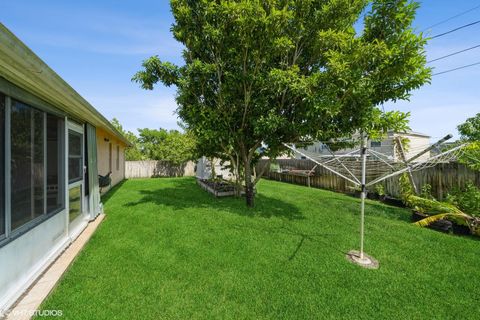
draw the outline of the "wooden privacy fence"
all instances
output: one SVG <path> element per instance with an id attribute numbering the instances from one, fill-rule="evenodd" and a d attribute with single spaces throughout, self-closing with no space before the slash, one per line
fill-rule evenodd
<path id="1" fill-rule="evenodd" d="M 127 179 L 132 178 L 141 178 L 164 177 L 195 176 L 195 163 L 191 161 L 185 163 L 180 165 L 175 165 L 167 161 L 145 160 L 147 161 L 125 161 L 125 176 Z"/>
<path id="2" fill-rule="evenodd" d="M 430 184 L 432 188 L 432 195 L 438 199 L 443 200 L 450 190 L 457 188 L 463 188 L 469 181 L 480 187 L 480 173 L 472 170 L 462 164 L 455 162 L 450 163 L 442 163 L 432 167 L 413 172 L 413 176 L 416 184 L 419 188 L 426 184 Z M 308 178 L 311 187 L 321 188 L 344 193 L 352 192 L 353 184 L 321 167 L 317 166 L 314 171 L 314 175 L 310 177 L 295 175 L 287 173 L 271 172 L 267 169 L 264 174 L 264 178 L 274 180 L 301 185 L 308 185 Z M 277 162 L 281 169 L 293 169 L 308 170 L 312 169 L 315 165 L 313 161 L 306 159 L 278 159 Z M 399 176 L 385 180 L 380 183 L 384 186 L 385 194 L 398 198 L 400 197 Z M 255 171 L 260 172 L 267 160 L 260 160 Z M 370 191 L 374 191 L 374 188 L 370 188 Z"/>

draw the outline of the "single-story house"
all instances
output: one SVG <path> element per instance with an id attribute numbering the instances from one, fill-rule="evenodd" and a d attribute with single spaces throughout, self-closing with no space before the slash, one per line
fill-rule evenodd
<path id="1" fill-rule="evenodd" d="M 0 23 L 0 311 L 8 309 L 61 252 L 83 231 L 85 227 L 102 212 L 98 174 L 105 175 L 111 171 L 112 186 L 124 179 L 124 151 L 129 142 L 93 107 L 4 26 Z"/>

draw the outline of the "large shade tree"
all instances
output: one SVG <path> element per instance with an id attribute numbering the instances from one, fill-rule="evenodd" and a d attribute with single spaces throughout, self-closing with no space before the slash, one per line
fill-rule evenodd
<path id="1" fill-rule="evenodd" d="M 247 204 L 252 207 L 255 181 L 252 177 L 252 167 L 260 156 L 274 157 L 283 151 L 283 142 L 293 142 L 306 137 L 310 139 L 325 139 L 349 135 L 359 130 L 367 131 L 374 126 L 373 119 L 383 119 L 379 107 L 385 102 L 409 98 L 409 93 L 429 80 L 430 70 L 425 68 L 424 39 L 421 34 L 415 34 L 411 27 L 418 4 L 407 0 L 231 0 L 171 0 L 171 7 L 175 20 L 172 30 L 174 38 L 184 45 L 184 65 L 178 66 L 154 56 L 144 61 L 142 70 L 133 77 L 143 88 L 151 90 L 157 82 L 177 87 L 178 115 L 196 138 L 202 152 L 209 156 L 219 156 L 234 162 L 236 172 L 244 176 Z M 397 113 L 393 118 L 402 118 Z"/>

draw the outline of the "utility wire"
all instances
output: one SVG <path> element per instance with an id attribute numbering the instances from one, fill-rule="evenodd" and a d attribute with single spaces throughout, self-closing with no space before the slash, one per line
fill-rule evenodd
<path id="1" fill-rule="evenodd" d="M 445 23 L 456 18 L 464 15 L 470 12 L 480 8 L 480 5 L 479 5 L 477 6 L 476 6 L 467 10 L 455 15 L 448 18 L 439 22 L 429 26 L 422 30 L 423 31 L 433 28 L 437 26 Z"/>
<path id="2" fill-rule="evenodd" d="M 480 23 L 480 20 L 477 20 L 477 21 L 464 25 L 461 26 L 443 33 L 435 35 L 436 36 L 430 37 L 430 39 L 434 39 L 448 34 L 452 33 L 461 29 L 469 27 L 477 24 Z"/>
<path id="3" fill-rule="evenodd" d="M 427 61 L 427 63 L 429 63 L 443 59 L 459 54 L 467 51 L 475 49 L 480 47 L 480 45 L 476 45 L 459 51 L 454 52 L 450 54 L 436 58 L 432 60 Z"/>
<path id="4" fill-rule="evenodd" d="M 451 72 L 462 69 L 478 65 L 480 65 L 480 62 L 479 62 L 471 64 L 467 65 L 466 65 L 459 67 L 451 69 L 436 73 L 432 74 L 432 76 L 435 76 Z"/>

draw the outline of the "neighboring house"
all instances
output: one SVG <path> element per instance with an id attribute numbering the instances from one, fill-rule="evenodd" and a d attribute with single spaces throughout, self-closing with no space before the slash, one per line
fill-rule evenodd
<path id="1" fill-rule="evenodd" d="M 401 161 L 397 143 L 394 142 L 398 136 L 408 139 L 408 145 L 405 151 L 406 157 L 408 159 L 430 146 L 430 136 L 428 135 L 412 131 L 404 133 L 397 133 L 390 131 L 382 141 L 368 141 L 368 148 L 388 156 L 391 161 Z M 309 154 L 330 155 L 330 153 L 323 143 L 317 142 L 299 150 L 300 151 L 305 150 Z M 427 152 L 415 161 L 422 161 L 427 160 L 430 156 L 430 152 Z M 352 149 L 342 149 L 333 153 L 339 155 L 352 151 Z M 297 159 L 305 158 L 299 154 L 294 154 Z"/>
<path id="2" fill-rule="evenodd" d="M 98 174 L 104 175 L 112 171 L 112 186 L 124 178 L 124 151 L 129 142 L 95 109 L 6 28 L 0 23 L 0 311 L 8 309 L 58 255 L 65 249 L 102 210 L 99 188 Z"/>

